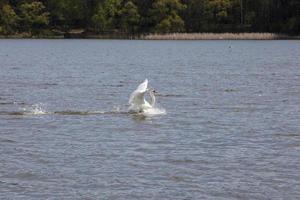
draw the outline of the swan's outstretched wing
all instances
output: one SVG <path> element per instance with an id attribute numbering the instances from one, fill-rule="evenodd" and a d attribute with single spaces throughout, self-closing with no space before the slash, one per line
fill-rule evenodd
<path id="1" fill-rule="evenodd" d="M 129 104 L 131 104 L 140 105 L 144 103 L 144 94 L 146 93 L 148 85 L 148 81 L 146 78 L 143 83 L 140 84 L 137 88 L 131 95 L 129 100 Z"/>

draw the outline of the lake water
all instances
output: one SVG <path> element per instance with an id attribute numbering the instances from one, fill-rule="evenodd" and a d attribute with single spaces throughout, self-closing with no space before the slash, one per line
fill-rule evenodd
<path id="1" fill-rule="evenodd" d="M 168 199 L 172 200 L 207 199 L 300 199 L 300 41 L 139 41 L 105 40 L 0 40 L 0 199 Z M 149 117 L 136 116 L 127 113 L 129 95 L 145 78 L 149 79 L 150 87 L 156 89 L 159 107 L 166 109 L 166 114 Z"/>

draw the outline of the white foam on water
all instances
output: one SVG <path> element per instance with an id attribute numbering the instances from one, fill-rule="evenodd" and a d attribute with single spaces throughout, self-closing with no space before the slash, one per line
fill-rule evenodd
<path id="1" fill-rule="evenodd" d="M 39 103 L 38 104 L 34 104 L 30 106 L 28 106 L 24 108 L 23 109 L 24 114 L 31 115 L 41 115 L 48 114 L 44 108 L 43 109 L 43 104 Z"/>
<path id="2" fill-rule="evenodd" d="M 121 110 L 120 106 L 113 106 L 112 112 L 113 112 L 117 113 L 121 111 Z"/>
<path id="3" fill-rule="evenodd" d="M 147 117 L 149 117 L 159 115 L 163 115 L 167 114 L 166 110 L 162 108 L 154 107 L 152 108 L 150 108 L 143 111 L 142 114 L 143 115 Z"/>

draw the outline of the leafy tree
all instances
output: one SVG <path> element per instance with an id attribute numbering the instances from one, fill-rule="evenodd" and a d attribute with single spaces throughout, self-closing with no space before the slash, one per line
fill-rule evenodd
<path id="1" fill-rule="evenodd" d="M 100 32 L 112 31 L 116 28 L 117 20 L 121 6 L 121 0 L 104 0 L 104 2 L 99 3 L 98 7 L 95 14 L 92 17 L 92 22 L 94 26 L 95 31 L 99 33 Z"/>
<path id="2" fill-rule="evenodd" d="M 155 27 L 156 32 L 163 33 L 176 32 L 180 32 L 184 30 L 184 21 L 177 15 L 173 16 L 168 16 L 165 18 L 158 24 Z"/>
<path id="3" fill-rule="evenodd" d="M 92 18 L 92 22 L 94 26 L 94 30 L 99 33 L 99 32 L 108 30 L 110 25 L 111 25 L 111 20 L 109 23 L 108 16 L 108 15 L 106 11 L 103 7 L 104 6 L 99 6 L 96 12 L 93 16 Z"/>
<path id="4" fill-rule="evenodd" d="M 214 16 L 212 16 L 218 23 L 223 22 L 225 22 L 228 16 L 228 11 L 231 5 L 232 5 L 230 1 L 231 0 L 211 0 L 206 2 L 208 3 L 206 4 L 207 8 L 212 14 Z"/>
<path id="5" fill-rule="evenodd" d="M 153 0 L 132 0 L 133 3 L 137 6 L 138 12 L 140 16 L 138 31 L 141 32 L 147 33 L 148 32 L 153 28 L 154 24 L 153 20 L 150 18 L 150 14 L 152 7 Z"/>
<path id="6" fill-rule="evenodd" d="M 87 18 L 87 2 L 91 2 L 89 1 L 77 0 L 52 0 L 47 3 L 48 8 L 50 12 L 50 17 L 51 23 L 54 27 L 59 28 L 60 28 L 64 31 L 67 32 L 72 28 L 79 28 L 86 27 L 88 19 Z"/>
<path id="7" fill-rule="evenodd" d="M 32 34 L 34 34 L 38 33 L 41 29 L 46 27 L 47 24 L 48 26 L 49 21 L 48 17 L 49 13 L 44 11 L 45 10 L 45 6 L 40 2 L 37 2 L 35 1 L 31 3 L 24 3 L 20 5 L 19 10 L 20 8 L 20 13 L 21 21 L 23 25 L 25 31 L 27 31 Z"/>
<path id="8" fill-rule="evenodd" d="M 292 11 L 287 13 L 289 13 L 288 26 L 289 24 L 288 30 L 294 34 L 299 33 L 300 33 L 300 2 L 297 0 L 293 0 L 289 1 L 289 9 L 287 9 Z"/>
<path id="9" fill-rule="evenodd" d="M 203 10 L 203 1 L 195 0 L 184 0 L 183 2 L 185 3 L 187 8 L 185 13 L 184 18 L 186 29 L 187 32 L 198 32 L 201 28 L 201 22 L 203 18 L 202 16 Z"/>
<path id="10" fill-rule="evenodd" d="M 140 19 L 140 15 L 139 15 L 137 6 L 131 1 L 127 1 L 129 2 L 126 2 L 120 14 L 121 15 L 120 20 L 121 18 L 121 28 L 127 33 L 134 34 L 137 30 Z"/>
<path id="11" fill-rule="evenodd" d="M 46 29 L 54 32 L 68 32 L 72 29 L 79 29 L 86 30 L 86 33 L 101 33 L 105 32 L 114 33 L 121 33 L 125 32 L 128 34 L 156 32 L 160 33 L 179 32 L 183 31 L 192 32 L 241 32 L 245 31 L 258 32 L 273 32 L 293 34 L 300 34 L 300 0 L 0 0 L 0 34 L 13 34 L 24 31 L 34 34 L 38 34 Z"/>
<path id="12" fill-rule="evenodd" d="M 202 27 L 204 31 L 209 30 L 215 32 L 219 32 L 223 30 L 228 30 L 228 26 L 232 23 L 230 19 L 232 13 L 230 13 L 232 6 L 233 6 L 232 2 L 234 1 L 230 0 L 204 0 L 203 13 L 205 21 L 202 25 L 204 26 Z"/>
<path id="13" fill-rule="evenodd" d="M 4 5 L 0 13 L 2 25 L 3 27 L 1 32 L 3 32 L 5 34 L 12 34 L 16 32 L 17 23 L 18 21 L 18 17 L 13 8 L 9 5 Z"/>
<path id="14" fill-rule="evenodd" d="M 172 32 L 180 32 L 184 30 L 184 22 L 180 16 L 179 17 L 179 12 L 183 11 L 183 10 L 187 7 L 178 0 L 157 0 L 152 4 L 152 8 L 150 14 L 153 20 L 155 25 L 154 30 L 154 32 L 161 32 L 165 33 Z"/>

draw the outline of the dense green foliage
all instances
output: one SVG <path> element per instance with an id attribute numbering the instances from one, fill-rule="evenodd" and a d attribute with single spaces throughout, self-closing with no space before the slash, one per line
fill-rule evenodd
<path id="1" fill-rule="evenodd" d="M 300 0 L 39 0 L 0 0 L 0 34 L 5 35 L 9 35 L 21 33 L 25 33 L 32 35 L 62 33 L 68 33 L 77 30 L 91 34 L 125 34 L 129 35 L 145 33 L 195 32 L 270 32 L 294 34 L 300 34 Z"/>

